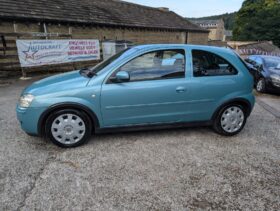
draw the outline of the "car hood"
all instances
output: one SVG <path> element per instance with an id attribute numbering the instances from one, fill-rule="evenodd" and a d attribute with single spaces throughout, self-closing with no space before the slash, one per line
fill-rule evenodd
<path id="1" fill-rule="evenodd" d="M 33 83 L 23 91 L 23 94 L 27 94 L 27 93 L 35 95 L 47 94 L 49 93 L 58 92 L 71 89 L 74 89 L 87 86 L 88 82 L 89 82 L 90 78 L 85 77 L 80 74 L 79 71 L 73 71 L 71 72 L 65 73 L 49 77 L 46 78 Z"/>

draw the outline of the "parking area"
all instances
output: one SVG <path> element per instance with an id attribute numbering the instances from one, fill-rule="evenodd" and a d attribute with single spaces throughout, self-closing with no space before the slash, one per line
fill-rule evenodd
<path id="1" fill-rule="evenodd" d="M 208 128 L 195 128 L 110 134 L 93 136 L 87 144 L 81 147 L 72 149 L 62 149 L 43 139 L 27 136 L 20 128 L 16 119 L 15 105 L 22 89 L 32 81 L 15 81 L 0 88 L 0 144 L 0 210 L 148 210 L 227 210 L 280 210 L 280 96 L 257 94 L 257 103 L 251 115 L 245 128 L 238 136 L 226 138 L 218 135 Z"/>

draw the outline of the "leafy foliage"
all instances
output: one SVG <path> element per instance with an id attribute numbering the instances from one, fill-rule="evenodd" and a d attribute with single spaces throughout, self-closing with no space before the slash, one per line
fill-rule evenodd
<path id="1" fill-rule="evenodd" d="M 249 40 L 259 41 L 266 40 L 272 40 L 276 45 L 280 47 L 280 5 L 279 0 L 245 0 L 241 8 L 237 14 L 233 32 L 233 39 L 242 41 Z"/>
<path id="2" fill-rule="evenodd" d="M 227 13 L 220 15 L 211 16 L 199 18 L 188 18 L 188 20 L 216 20 L 223 19 L 225 24 L 225 29 L 230 30 L 232 30 L 234 25 L 235 19 L 237 12 L 233 12 L 235 13 Z"/>

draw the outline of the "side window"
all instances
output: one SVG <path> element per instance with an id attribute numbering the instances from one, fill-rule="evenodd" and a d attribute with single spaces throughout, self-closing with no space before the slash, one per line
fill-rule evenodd
<path id="1" fill-rule="evenodd" d="M 228 61 L 221 57 L 213 53 L 207 51 L 199 50 L 194 50 L 192 51 L 193 63 L 193 73 L 194 77 L 216 76 L 232 75 L 236 75 L 238 72 Z"/>
<path id="2" fill-rule="evenodd" d="M 125 71 L 129 73 L 130 77 L 130 82 L 136 81 L 151 80 L 169 79 L 176 78 L 181 78 L 185 77 L 185 54 L 184 50 L 162 50 L 160 51 L 156 51 L 147 53 L 140 56 L 130 61 L 123 66 L 115 73 L 111 77 L 115 76 L 117 72 L 121 71 Z"/>

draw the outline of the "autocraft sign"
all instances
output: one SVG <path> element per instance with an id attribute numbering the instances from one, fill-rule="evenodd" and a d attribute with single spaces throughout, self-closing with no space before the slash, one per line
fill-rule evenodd
<path id="1" fill-rule="evenodd" d="M 100 46 L 98 40 L 75 40 L 69 39 L 71 40 L 18 40 L 16 41 L 20 63 L 22 67 L 28 67 L 44 65 L 64 63 L 79 61 L 98 60 L 100 59 Z"/>

